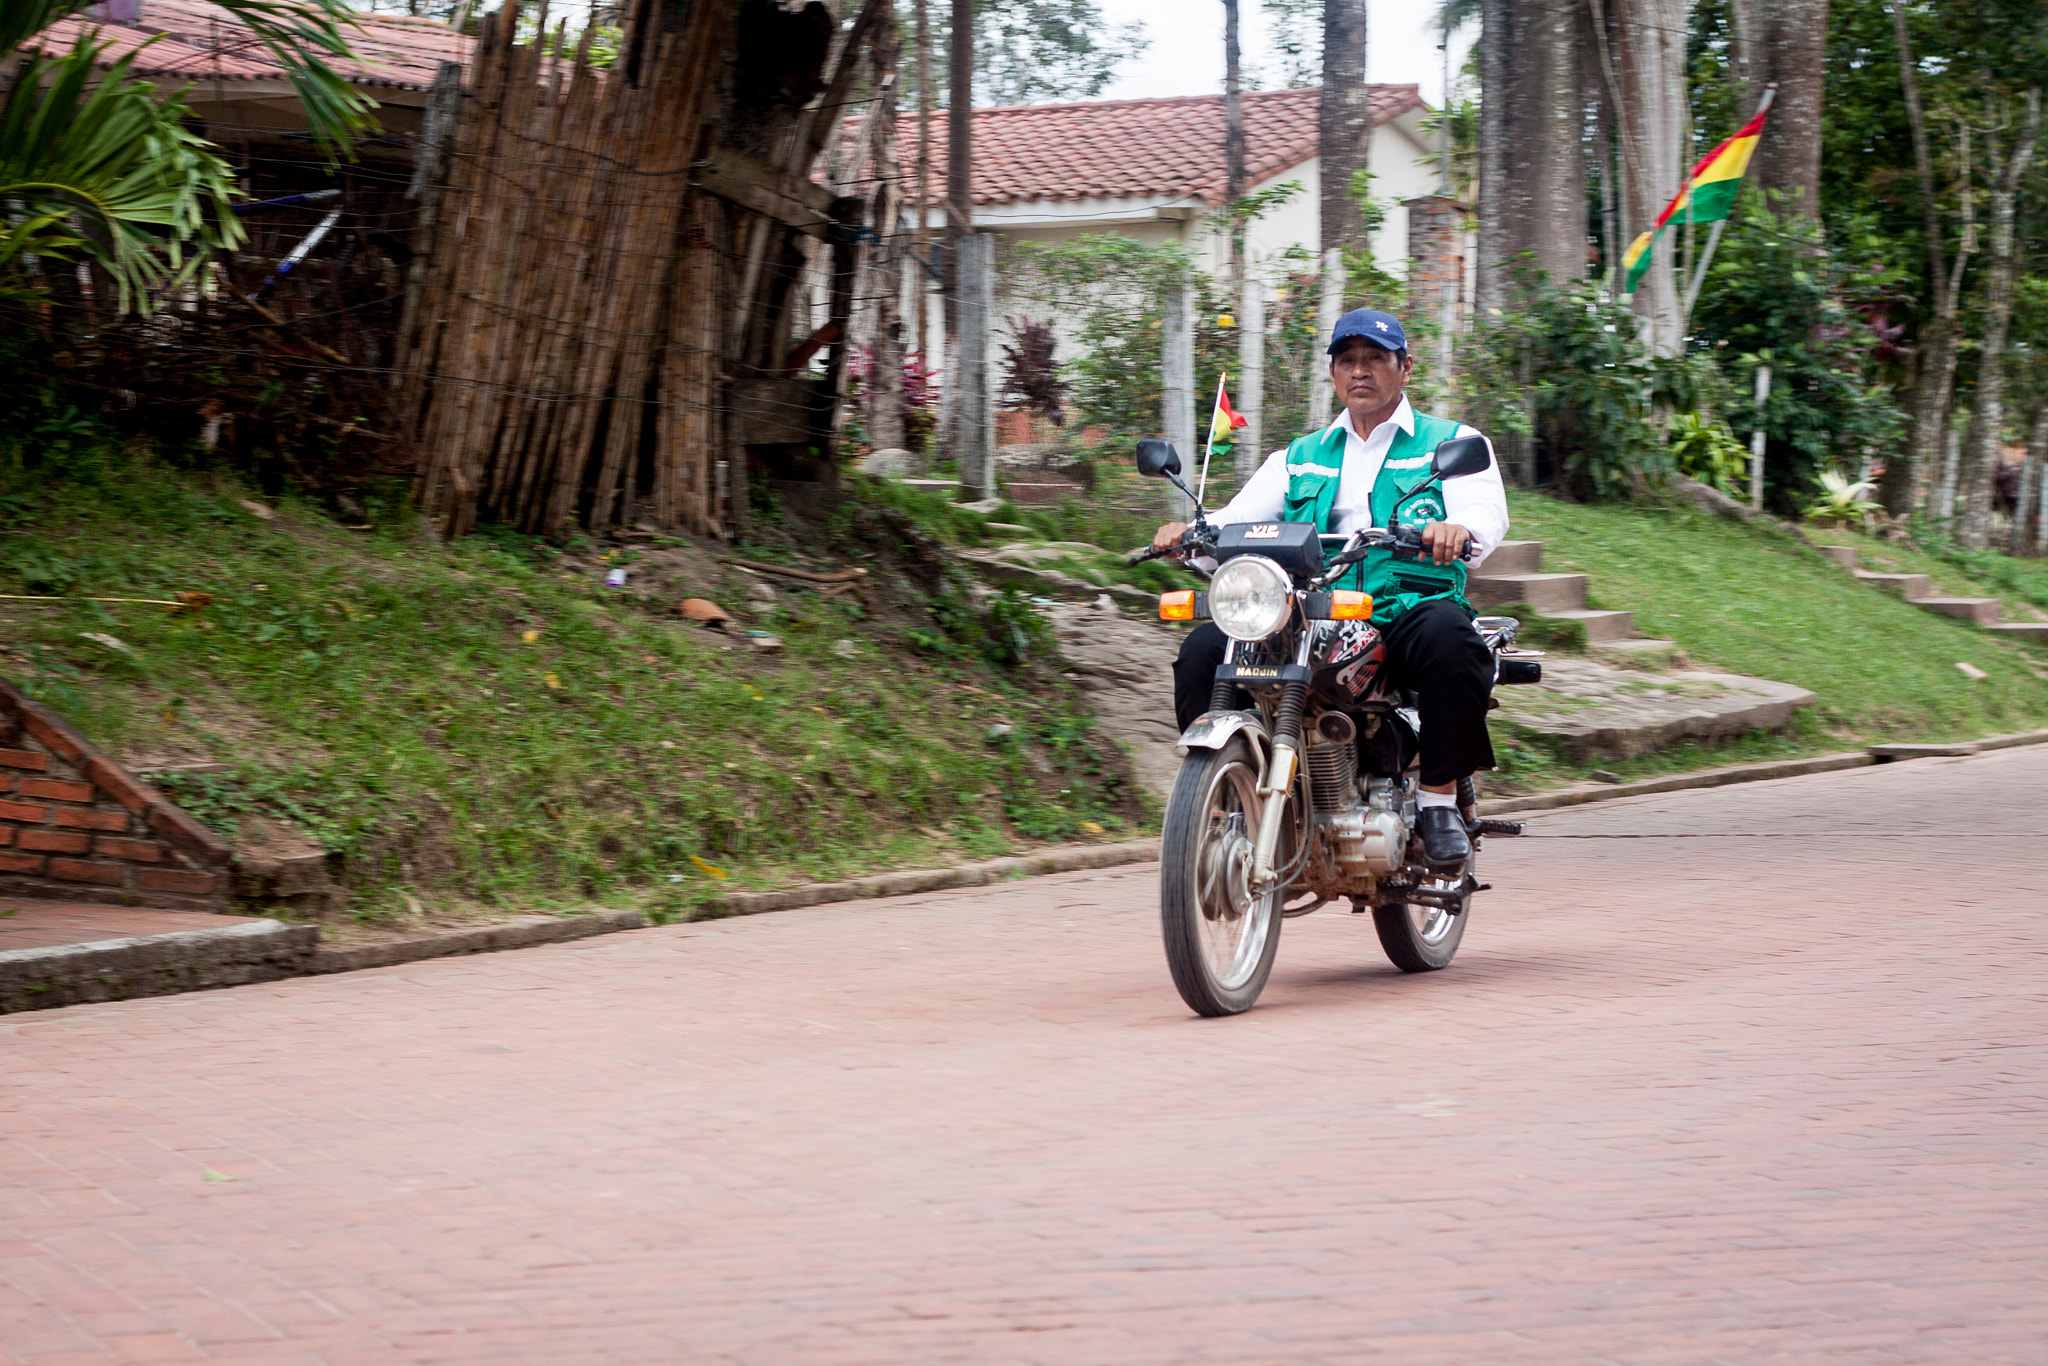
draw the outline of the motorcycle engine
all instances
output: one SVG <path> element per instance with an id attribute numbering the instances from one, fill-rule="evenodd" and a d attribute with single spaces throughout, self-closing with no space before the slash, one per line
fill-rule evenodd
<path id="1" fill-rule="evenodd" d="M 1362 795 L 1358 775 L 1357 728 L 1347 715 L 1331 711 L 1317 718 L 1309 733 L 1305 759 L 1315 806 L 1316 840 L 1299 882 L 1325 898 L 1371 895 L 1378 877 L 1391 874 L 1402 868 L 1410 831 L 1399 810 L 1401 793 L 1397 784 L 1387 779 L 1370 779 Z"/>

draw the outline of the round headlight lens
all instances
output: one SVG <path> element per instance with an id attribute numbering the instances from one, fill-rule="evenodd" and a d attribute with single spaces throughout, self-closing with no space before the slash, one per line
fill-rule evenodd
<path id="1" fill-rule="evenodd" d="M 1277 631 L 1286 621 L 1291 604 L 1291 584 L 1286 572 L 1271 560 L 1257 556 L 1241 556 L 1225 562 L 1210 580 L 1208 594 L 1211 617 L 1222 631 L 1231 638 L 1246 641 L 1261 640 Z"/>

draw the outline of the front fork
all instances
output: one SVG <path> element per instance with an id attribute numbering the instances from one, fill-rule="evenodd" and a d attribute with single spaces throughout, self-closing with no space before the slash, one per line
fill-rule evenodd
<path id="1" fill-rule="evenodd" d="M 1274 861 L 1296 772 L 1308 686 L 1304 678 L 1283 682 L 1272 730 L 1272 758 L 1266 767 L 1265 784 L 1258 791 L 1262 806 L 1249 889 L 1255 897 L 1269 894 L 1275 881 Z M 1294 663 L 1305 669 L 1313 648 L 1314 630 L 1304 625 L 1297 647 Z"/>

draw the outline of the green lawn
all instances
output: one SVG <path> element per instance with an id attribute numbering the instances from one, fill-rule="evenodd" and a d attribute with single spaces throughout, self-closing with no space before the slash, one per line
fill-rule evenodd
<path id="1" fill-rule="evenodd" d="M 785 590 L 778 607 L 749 607 L 740 577 L 703 555 L 707 579 L 655 601 L 601 586 L 606 564 L 631 564 L 641 551 L 588 546 L 568 555 L 521 536 L 475 536 L 445 547 L 422 538 L 395 501 L 372 530 L 346 531 L 315 505 L 282 498 L 268 522 L 243 506 L 253 494 L 222 477 L 183 475 L 160 463 L 117 460 L 58 481 L 0 468 L 0 592 L 165 598 L 182 591 L 213 595 L 196 615 L 118 604 L 0 605 L 0 672 L 58 709 L 119 758 L 227 762 L 233 773 L 168 784 L 181 802 L 226 833 L 255 813 L 287 820 L 345 859 L 358 913 L 377 915 L 417 900 L 433 911 L 629 900 L 650 892 L 684 904 L 725 890 L 996 855 L 1024 844 L 1136 834 L 1149 820 L 1119 756 L 1104 757 L 1079 694 L 1048 667 L 995 668 L 979 649 L 997 631 L 1025 641 L 1036 621 L 1016 598 L 1003 622 L 957 595 L 922 595 L 876 542 L 845 534 L 833 550 L 838 563 L 871 563 L 890 585 L 881 623 L 842 603 Z M 787 645 L 772 657 L 678 617 L 674 601 L 689 592 L 718 598 Z M 771 535 L 748 555 L 788 560 Z"/>
<path id="2" fill-rule="evenodd" d="M 1538 495 L 1513 493 L 1513 538 L 1543 540 L 1546 570 L 1587 572 L 1593 606 L 1633 610 L 1638 635 L 1675 639 L 1698 664 L 1799 684 L 1817 695 L 1793 739 L 1807 748 L 1839 748 L 1887 740 L 1967 738 L 2048 726 L 2048 650 L 2030 648 L 1910 605 L 1855 580 L 1781 529 L 1747 526 L 1688 510 L 1571 504 Z M 1949 563 L 1884 547 L 1904 571 L 1923 572 L 1920 560 L 1938 563 L 1937 584 L 1956 595 L 2001 596 L 1998 590 Z M 1984 670 L 1988 677 L 1972 681 L 1955 668 L 1960 661 Z M 1816 542 L 1840 543 L 1847 538 L 1818 532 Z"/>

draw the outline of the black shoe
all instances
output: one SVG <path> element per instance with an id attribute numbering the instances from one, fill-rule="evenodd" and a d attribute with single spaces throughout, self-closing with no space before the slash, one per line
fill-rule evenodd
<path id="1" fill-rule="evenodd" d="M 1422 842 L 1426 861 L 1434 867 L 1455 869 L 1463 866 L 1472 855 L 1472 848 L 1463 818 L 1455 808 L 1434 806 L 1421 809 L 1418 813 L 1416 828 Z"/>

